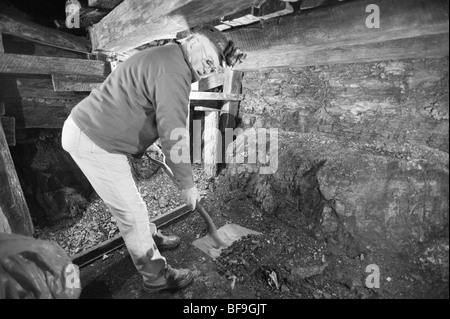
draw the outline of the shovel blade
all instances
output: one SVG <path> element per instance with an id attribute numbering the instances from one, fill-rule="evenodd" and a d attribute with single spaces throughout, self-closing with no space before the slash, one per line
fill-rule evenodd
<path id="1" fill-rule="evenodd" d="M 222 250 L 232 245 L 232 243 L 250 234 L 259 235 L 262 233 L 241 226 L 236 224 L 227 224 L 217 230 L 217 235 L 220 237 L 222 244 L 218 244 L 217 240 L 209 235 L 207 235 L 196 240 L 192 244 L 214 259 L 221 255 L 220 254 Z"/>

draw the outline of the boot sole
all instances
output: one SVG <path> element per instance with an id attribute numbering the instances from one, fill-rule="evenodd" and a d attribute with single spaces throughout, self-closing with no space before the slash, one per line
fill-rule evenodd
<path id="1" fill-rule="evenodd" d="M 169 284 L 159 286 L 151 287 L 144 285 L 143 287 L 145 291 L 152 293 L 154 292 L 158 292 L 164 290 L 178 290 L 186 287 L 192 283 L 193 283 L 194 276 L 191 272 L 188 277 L 186 277 L 182 282 Z"/>
<path id="2" fill-rule="evenodd" d="M 172 250 L 178 248 L 180 244 L 180 241 L 177 242 L 171 245 L 163 245 L 159 246 L 157 245 L 158 250 L 162 251 L 167 250 Z"/>

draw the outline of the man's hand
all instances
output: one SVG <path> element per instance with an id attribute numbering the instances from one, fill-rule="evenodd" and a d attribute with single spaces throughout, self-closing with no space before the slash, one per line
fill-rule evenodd
<path id="1" fill-rule="evenodd" d="M 163 155 L 161 148 L 155 143 L 153 144 L 147 148 L 146 152 L 157 153 L 155 154 L 159 157 L 162 157 Z"/>
<path id="2" fill-rule="evenodd" d="M 201 199 L 200 195 L 196 186 L 193 187 L 189 189 L 183 189 L 181 193 L 183 201 L 187 204 L 188 208 L 192 210 L 195 210 L 197 202 L 201 201 Z"/>

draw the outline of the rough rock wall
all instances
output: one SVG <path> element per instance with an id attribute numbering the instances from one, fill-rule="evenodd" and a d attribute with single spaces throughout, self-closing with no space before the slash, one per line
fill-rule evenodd
<path id="1" fill-rule="evenodd" d="M 317 234 L 332 233 L 339 229 L 362 241 L 395 250 L 405 249 L 443 236 L 448 238 L 449 203 L 448 168 L 448 132 L 449 94 L 448 57 L 432 59 L 423 59 L 289 69 L 282 69 L 246 72 L 244 76 L 243 89 L 245 97 L 240 110 L 241 126 L 246 130 L 244 136 L 252 133 L 252 129 L 279 128 L 278 171 L 274 174 L 260 174 L 261 163 L 228 164 L 227 173 L 233 188 L 241 188 L 258 202 L 266 213 L 299 215 L 308 221 Z M 240 137 L 232 145 L 237 147 L 236 152 L 229 148 L 227 156 L 238 153 L 247 156 L 251 151 L 245 148 L 244 138 Z M 257 153 L 261 146 L 255 146 Z"/>
<path id="2" fill-rule="evenodd" d="M 420 143 L 447 152 L 449 148 L 449 75 L 448 71 L 449 61 L 448 57 L 432 59 L 413 59 L 373 63 L 323 66 L 291 69 L 283 69 L 246 72 L 243 81 L 243 91 L 245 98 L 241 105 L 240 112 L 244 127 L 275 127 L 292 132 L 322 132 L 342 140 L 369 142 Z"/>
<path id="3" fill-rule="evenodd" d="M 33 221 L 37 225 L 43 225 L 52 224 L 64 217 L 73 217 L 84 211 L 87 206 L 89 196 L 93 195 L 93 190 L 88 181 L 67 152 L 63 150 L 60 143 L 61 137 L 61 130 L 37 130 L 32 129 L 19 132 L 19 141 L 16 146 L 10 148 L 17 172 Z"/>

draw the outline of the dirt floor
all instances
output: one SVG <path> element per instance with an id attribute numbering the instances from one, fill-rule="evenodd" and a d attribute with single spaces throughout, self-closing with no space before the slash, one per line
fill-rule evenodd
<path id="1" fill-rule="evenodd" d="M 215 260 L 191 244 L 194 240 L 205 235 L 207 231 L 205 222 L 197 212 L 189 213 L 161 229 L 166 234 L 176 234 L 181 237 L 181 245 L 176 250 L 161 252 L 173 268 L 189 268 L 195 272 L 195 283 L 179 291 L 168 291 L 157 293 L 148 293 L 143 290 L 141 278 L 135 269 L 125 247 L 120 248 L 81 268 L 82 299 L 281 299 L 400 299 L 423 298 L 448 298 L 448 283 L 443 283 L 436 274 L 424 272 L 414 257 L 379 251 L 374 247 L 365 247 L 356 250 L 343 247 L 333 240 L 316 240 L 308 226 L 303 224 L 300 215 L 293 211 L 291 216 L 284 215 L 283 219 L 273 216 L 264 216 L 255 204 L 240 190 L 230 191 L 222 175 L 211 180 L 204 176 L 201 167 L 195 167 L 195 179 L 203 198 L 203 204 L 218 228 L 228 223 L 233 223 L 258 231 L 262 235 L 251 235 L 237 242 L 227 249 Z M 56 241 L 71 254 L 79 253 L 97 243 L 117 235 L 117 226 L 98 197 L 77 220 L 67 221 L 50 229 L 39 229 L 39 237 Z M 149 216 L 153 217 L 180 205 L 179 192 L 161 170 L 155 172 L 144 165 L 142 172 L 138 168 L 139 186 L 149 209 Z M 371 284 L 375 284 L 373 264 L 379 269 L 379 287 L 368 288 Z"/>

